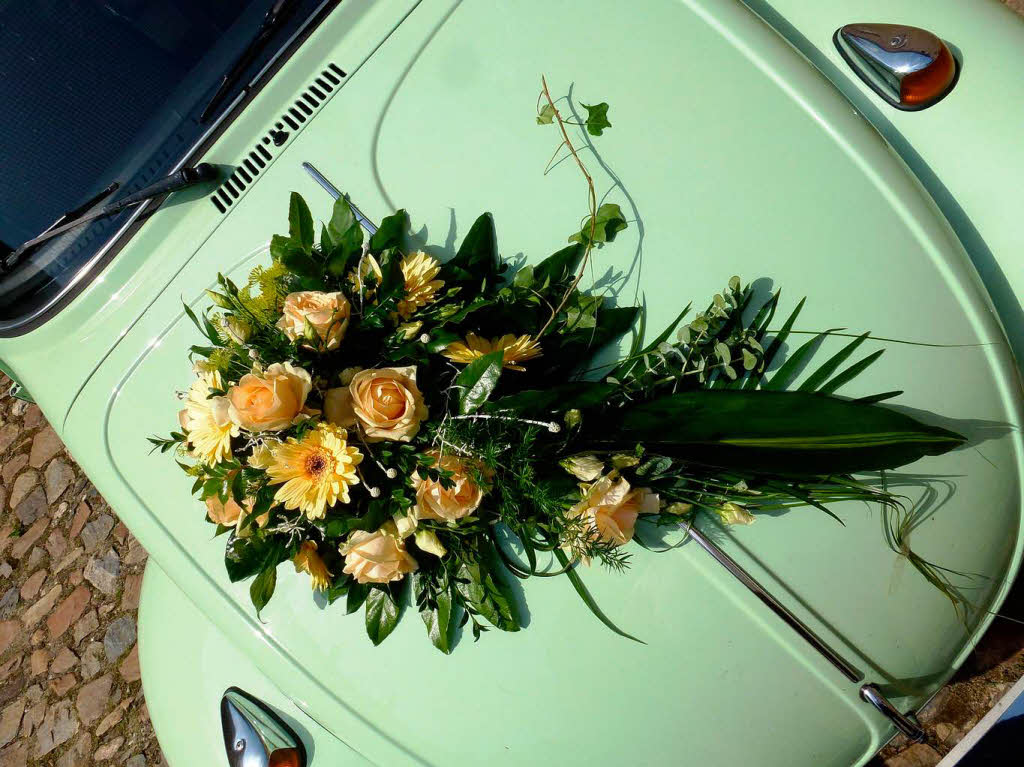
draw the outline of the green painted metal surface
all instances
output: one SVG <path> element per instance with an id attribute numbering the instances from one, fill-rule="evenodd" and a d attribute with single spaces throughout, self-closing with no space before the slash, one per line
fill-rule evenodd
<path id="1" fill-rule="evenodd" d="M 362 767 L 369 763 L 307 716 L 293 703 L 279 693 L 265 675 L 207 620 L 156 564 L 151 561 L 146 568 L 139 610 L 139 647 L 144 689 L 160 693 L 147 695 L 147 709 L 160 738 L 164 758 L 172 765 L 226 765 L 221 756 L 224 746 L 219 716 L 220 701 L 226 689 L 235 685 L 268 704 L 307 745 L 307 754 L 312 764 L 336 767 Z"/>
<path id="2" fill-rule="evenodd" d="M 0 344 L 0 351 L 60 425 L 69 448 L 170 578 L 279 691 L 272 703 L 289 699 L 369 760 L 382 764 L 568 764 L 850 764 L 865 761 L 893 732 L 846 682 L 691 544 L 661 555 L 638 551 L 626 577 L 593 568 L 584 577 L 606 613 L 648 644 L 631 644 L 600 627 L 561 578 L 527 583 L 528 630 L 461 644 L 450 658 L 433 651 L 412 615 L 379 649 L 369 645 L 359 618 L 314 604 L 305 579 L 281 573 L 278 595 L 256 622 L 244 584 L 229 586 L 221 565 L 222 550 L 173 462 L 145 453 L 144 435 L 172 426 L 177 405 L 168 394 L 189 380 L 184 350 L 197 339 L 179 306 L 182 298 L 196 305 L 218 269 L 237 278 L 263 258 L 268 237 L 283 228 L 288 191 L 301 191 L 324 218 L 331 202 L 299 166 L 310 160 L 374 219 L 403 206 L 444 253 L 483 209 L 493 211 L 506 259 L 534 261 L 561 247 L 585 205 L 584 188 L 568 163 L 540 175 L 556 141 L 552 131 L 531 124 L 541 70 L 560 94 L 574 81 L 576 97 L 611 102 L 613 124 L 590 157 L 599 191 L 628 211 L 632 226 L 597 256 L 594 280 L 616 276 L 620 302 L 647 301 L 652 328 L 665 323 L 691 298 L 703 299 L 733 274 L 783 286 L 790 306 L 810 295 L 800 329 L 817 331 L 839 323 L 887 337 L 967 346 L 946 349 L 892 345 L 849 395 L 905 388 L 897 404 L 929 411 L 921 417 L 969 434 L 972 447 L 907 467 L 901 487 L 932 506 L 910 541 L 920 553 L 944 566 L 982 574 L 970 595 L 981 608 L 999 603 L 1020 557 L 1021 461 L 1019 384 L 990 302 L 954 232 L 906 166 L 828 81 L 749 11 L 734 2 L 651 2 L 642 14 L 622 4 L 509 4 L 423 0 L 391 35 L 411 3 L 343 4 L 209 153 L 211 162 L 235 163 L 326 60 L 351 72 L 343 88 L 297 134 L 224 217 L 202 200 L 161 210 L 97 282 L 57 319 L 30 335 Z M 944 599 L 883 544 L 880 510 L 851 505 L 838 507 L 845 529 L 814 510 L 797 510 L 730 533 L 721 545 L 904 706 L 919 705 L 950 674 L 985 621 L 974 614 L 968 634 Z M 147 694 L 186 706 L 189 690 L 147 670 Z M 174 620 L 147 608 L 143 615 L 143 665 L 154 666 L 144 638 Z M 188 736 L 170 717 L 154 714 L 163 742 Z M 52 376 L 52 360 L 61 359 L 67 376 Z"/>

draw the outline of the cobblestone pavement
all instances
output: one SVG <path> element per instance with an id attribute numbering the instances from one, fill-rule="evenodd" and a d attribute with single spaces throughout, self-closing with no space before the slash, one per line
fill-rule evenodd
<path id="1" fill-rule="evenodd" d="M 37 407 L 8 396 L 10 381 L 0 374 L 0 767 L 114 765 L 153 767 L 164 764 L 149 718 L 141 690 L 136 632 L 136 615 L 146 554 L 84 476 Z"/>

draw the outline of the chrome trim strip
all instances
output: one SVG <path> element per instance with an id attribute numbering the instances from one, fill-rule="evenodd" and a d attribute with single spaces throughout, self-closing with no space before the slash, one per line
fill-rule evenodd
<path id="1" fill-rule="evenodd" d="M 362 213 L 351 200 L 349 196 L 341 192 L 321 173 L 310 162 L 303 162 L 302 166 L 316 182 L 336 200 L 343 198 L 348 202 L 356 219 L 360 224 L 371 236 L 376 233 L 378 227 Z"/>
<path id="2" fill-rule="evenodd" d="M 859 683 L 864 677 L 863 673 L 851 664 L 832 648 L 787 608 L 783 605 L 733 559 L 691 524 L 687 529 L 688 535 L 731 574 L 845 676 L 850 682 Z M 901 713 L 883 694 L 875 683 L 866 683 L 859 688 L 860 697 L 886 716 L 899 731 L 916 742 L 925 741 L 925 733 L 917 723 Z"/>
<path id="3" fill-rule="evenodd" d="M 690 537 L 747 588 L 836 668 L 851 682 L 857 683 L 863 680 L 864 674 L 841 656 L 795 615 L 766 590 L 744 569 L 695 527 L 691 525 L 688 530 Z"/>

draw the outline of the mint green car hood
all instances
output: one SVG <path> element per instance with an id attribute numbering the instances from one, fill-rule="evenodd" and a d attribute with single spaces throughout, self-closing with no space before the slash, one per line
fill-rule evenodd
<path id="1" fill-rule="evenodd" d="M 565 579 L 533 579 L 523 586 L 529 626 L 518 634 L 489 633 L 477 644 L 464 635 L 450 658 L 433 649 L 417 616 L 409 614 L 384 645 L 373 648 L 358 617 L 313 600 L 305 577 L 280 572 L 278 594 L 257 621 L 244 584 L 229 585 L 222 564 L 224 538 L 214 538 L 186 478 L 166 456 L 147 454 L 145 436 L 173 428 L 178 405 L 173 396 L 191 377 L 185 350 L 200 338 L 181 310 L 181 298 L 197 307 L 218 270 L 238 281 L 265 256 L 270 234 L 284 230 L 288 192 L 300 191 L 324 219 L 332 202 L 299 167 L 311 161 L 374 220 L 405 206 L 416 229 L 449 252 L 483 209 L 493 212 L 505 259 L 532 262 L 560 248 L 585 209 L 585 188 L 570 162 L 542 171 L 557 141 L 554 129 L 533 124 L 541 70 L 557 94 L 610 103 L 612 127 L 585 156 L 602 197 L 623 206 L 631 226 L 595 257 L 593 284 L 614 291 L 621 304 L 646 303 L 652 329 L 667 323 L 690 299 L 705 300 L 735 272 L 765 288 L 784 286 L 784 307 L 809 296 L 799 329 L 812 332 L 839 325 L 889 338 L 959 346 L 950 349 L 885 343 L 887 354 L 846 393 L 853 396 L 900 388 L 907 392 L 895 402 L 969 436 L 970 447 L 913 465 L 889 479 L 926 510 L 910 541 L 924 557 L 953 570 L 977 573 L 969 597 L 982 609 L 1001 597 L 1020 557 L 1021 485 L 1020 396 L 1013 365 L 987 298 L 954 235 L 900 161 L 823 78 L 748 11 L 731 2 L 651 2 L 640 15 L 628 4 L 485 3 L 423 0 L 336 93 L 222 216 L 202 199 L 200 212 L 181 212 L 176 236 L 141 238 L 120 258 L 178 259 L 187 238 L 203 239 L 165 281 L 147 286 L 153 298 L 81 391 L 65 429 L 69 447 L 164 570 L 301 708 L 367 758 L 382 764 L 761 764 L 842 765 L 864 761 L 893 733 L 886 721 L 858 699 L 856 691 L 692 544 L 659 555 L 637 549 L 625 576 L 592 567 L 583 577 L 610 618 L 647 644 L 630 643 L 606 630 L 586 611 Z M 815 510 L 798 509 L 728 533 L 722 545 L 904 707 L 921 704 L 961 661 L 970 636 L 942 596 L 884 544 L 881 510 L 852 504 L 836 506 L 845 528 Z M 329 20 L 310 43 L 346 68 L 347 30 Z M 226 139 L 206 159 L 236 165 L 243 157 L 239 142 Z M 972 633 L 986 625 L 977 613 L 969 620 Z"/>

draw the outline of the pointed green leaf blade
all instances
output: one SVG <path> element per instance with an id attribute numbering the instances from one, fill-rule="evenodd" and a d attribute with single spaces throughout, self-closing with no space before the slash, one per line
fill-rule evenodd
<path id="1" fill-rule="evenodd" d="M 836 391 L 844 385 L 852 380 L 872 364 L 884 353 L 884 349 L 880 349 L 849 367 L 835 376 L 817 390 L 823 394 L 830 394 Z"/>
<path id="2" fill-rule="evenodd" d="M 314 240 L 314 221 L 308 206 L 302 197 L 296 192 L 292 192 L 290 197 L 289 214 L 289 231 L 290 239 L 301 248 L 304 253 L 311 254 Z"/>
<path id="3" fill-rule="evenodd" d="M 479 358 L 468 364 L 455 380 L 455 385 L 460 391 L 460 414 L 464 415 L 473 413 L 487 401 L 497 384 L 501 374 L 504 354 L 502 350 L 497 350 Z"/>
<path id="4" fill-rule="evenodd" d="M 365 609 L 366 631 L 374 645 L 379 645 L 390 635 L 399 622 L 399 607 L 386 586 L 375 586 L 371 587 L 365 601 Z"/>
<path id="5" fill-rule="evenodd" d="M 842 363 L 846 361 L 861 344 L 869 337 L 870 333 L 864 333 L 827 360 L 810 376 L 798 387 L 798 391 L 804 391 L 811 392 L 815 391 L 829 379 Z"/>

